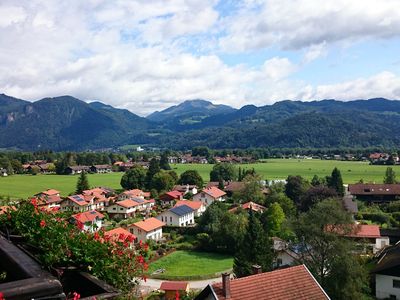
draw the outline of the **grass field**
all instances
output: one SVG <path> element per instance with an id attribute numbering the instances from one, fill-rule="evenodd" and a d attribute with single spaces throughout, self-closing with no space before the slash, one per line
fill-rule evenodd
<path id="1" fill-rule="evenodd" d="M 155 270 L 163 268 L 165 272 L 161 274 L 165 277 L 172 276 L 170 277 L 185 277 L 198 276 L 213 275 L 216 273 L 231 269 L 233 265 L 233 258 L 230 256 L 220 254 L 189 251 L 176 251 L 150 264 L 149 269 L 149 274 L 153 273 Z"/>
<path id="2" fill-rule="evenodd" d="M 354 183 L 362 179 L 366 182 L 371 182 L 382 183 L 387 166 L 370 165 L 366 162 L 323 160 L 276 159 L 275 159 L 269 159 L 262 163 L 241 165 L 242 168 L 250 169 L 253 168 L 265 179 L 271 180 L 276 179 L 285 179 L 289 175 L 300 175 L 310 180 L 315 174 L 319 176 L 329 176 L 335 166 L 341 171 L 344 183 Z M 206 182 L 209 180 L 209 174 L 212 168 L 212 165 L 206 164 L 195 164 L 191 165 L 185 164 L 170 165 L 179 174 L 188 169 L 196 169 Z M 392 166 L 397 174 L 400 176 L 400 166 Z"/>
<path id="3" fill-rule="evenodd" d="M 338 167 L 341 171 L 344 183 L 354 183 L 362 179 L 366 182 L 372 182 L 381 183 L 385 174 L 386 166 L 380 166 L 370 165 L 366 162 L 353 162 L 322 160 L 275 159 L 270 159 L 262 163 L 241 165 L 242 168 L 253 168 L 265 179 L 284 179 L 289 175 L 300 175 L 311 180 L 314 174 L 321 176 L 329 175 L 334 167 Z M 70 175 L 15 175 L 7 177 L 0 177 L 0 195 L 15 198 L 26 198 L 48 188 L 53 188 L 61 191 L 64 196 L 74 191 L 78 176 Z M 110 173 L 108 174 L 89 174 L 89 182 L 91 186 L 106 186 L 112 188 L 121 188 L 120 181 L 122 173 Z M 196 169 L 206 182 L 209 180 L 209 173 L 212 169 L 212 165 L 206 164 L 176 164 L 171 166 L 179 175 L 186 170 L 191 169 Z M 400 176 L 400 166 L 393 166 L 396 173 Z"/>
<path id="4" fill-rule="evenodd" d="M 78 175 L 38 175 L 34 176 L 30 175 L 12 175 L 14 176 L 0 177 L 0 196 L 9 196 L 12 198 L 27 198 L 41 191 L 51 188 L 59 190 L 63 196 L 65 196 L 75 191 L 76 183 L 78 179 Z M 89 182 L 91 186 L 104 186 L 112 188 L 121 188 L 120 184 L 120 180 L 123 173 L 109 173 L 105 174 L 88 174 Z"/>

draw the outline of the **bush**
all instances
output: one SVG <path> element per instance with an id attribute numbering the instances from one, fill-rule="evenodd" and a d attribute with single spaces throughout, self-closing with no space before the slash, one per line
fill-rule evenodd
<path id="1" fill-rule="evenodd" d="M 369 220 L 375 223 L 381 224 L 388 223 L 389 223 L 390 217 L 389 215 L 382 213 L 361 213 L 362 217 L 361 219 L 365 220 Z"/>

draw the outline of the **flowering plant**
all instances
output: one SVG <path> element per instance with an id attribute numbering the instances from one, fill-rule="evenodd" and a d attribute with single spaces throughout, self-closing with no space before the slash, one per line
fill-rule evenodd
<path id="1" fill-rule="evenodd" d="M 47 267 L 74 266 L 84 270 L 125 292 L 130 292 L 144 276 L 147 266 L 146 259 L 149 254 L 147 245 L 141 243 L 135 247 L 130 246 L 133 242 L 131 237 L 121 236 L 115 239 L 111 239 L 105 235 L 103 230 L 93 233 L 83 232 L 75 225 L 68 222 L 68 215 L 54 211 L 42 210 L 38 207 L 36 201 L 21 203 L 15 211 L 9 211 L 5 214 L 0 216 L 0 223 L 10 231 L 25 238 L 28 245 L 35 250 L 35 254 L 42 264 Z"/>

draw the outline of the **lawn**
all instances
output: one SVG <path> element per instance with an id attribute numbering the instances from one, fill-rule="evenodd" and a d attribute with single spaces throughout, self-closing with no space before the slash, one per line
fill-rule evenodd
<path id="1" fill-rule="evenodd" d="M 262 163 L 241 165 L 242 168 L 250 169 L 253 168 L 265 179 L 284 179 L 289 175 L 300 175 L 306 178 L 311 179 L 313 175 L 324 176 L 329 175 L 334 167 L 338 167 L 342 174 L 344 183 L 354 183 L 362 179 L 366 182 L 372 182 L 381 183 L 385 174 L 386 166 L 369 165 L 367 162 L 353 162 L 326 160 L 309 160 L 287 159 L 269 159 Z M 74 175 L 15 175 L 7 177 L 0 177 L 0 196 L 10 196 L 13 198 L 26 198 L 45 189 L 52 188 L 60 190 L 63 196 L 67 195 L 74 192 L 78 176 Z M 112 188 L 121 188 L 120 181 L 122 173 L 110 173 L 108 174 L 89 174 L 89 182 L 91 186 L 106 186 Z M 213 166 L 209 164 L 174 164 L 170 166 L 179 174 L 186 170 L 193 169 L 197 170 L 206 182 L 209 181 L 209 174 Z M 396 173 L 400 176 L 400 166 L 393 166 Z"/>
<path id="2" fill-rule="evenodd" d="M 249 169 L 253 168 L 265 179 L 271 180 L 274 179 L 285 179 L 289 175 L 300 175 L 310 180 L 314 175 L 323 176 L 331 175 L 330 174 L 335 166 L 341 171 L 344 183 L 355 183 L 362 179 L 366 182 L 371 182 L 382 183 L 387 166 L 371 165 L 367 162 L 325 160 L 291 159 L 269 159 L 262 163 L 240 165 L 243 168 Z M 175 164 L 170 166 L 179 174 L 189 169 L 193 169 L 197 170 L 205 181 L 209 181 L 209 174 L 212 168 L 212 165 L 206 164 Z M 397 174 L 400 176 L 400 166 L 392 166 Z"/>
<path id="3" fill-rule="evenodd" d="M 149 275 L 158 269 L 165 269 L 165 272 L 161 274 L 163 278 L 180 279 L 180 277 L 193 278 L 215 277 L 214 273 L 222 272 L 231 269 L 233 265 L 233 259 L 231 256 L 213 253 L 198 252 L 192 251 L 176 251 L 150 264 L 149 269 Z"/>
<path id="4" fill-rule="evenodd" d="M 27 198 L 41 191 L 51 188 L 59 190 L 64 197 L 75 191 L 76 183 L 78 179 L 78 175 L 34 175 L 36 176 L 28 175 L 12 175 L 14 176 L 0 177 L 0 196 L 9 196 L 12 198 Z M 120 184 L 120 180 L 123 173 L 117 172 L 118 173 L 96 174 L 88 174 L 89 184 L 92 186 L 104 186 L 116 189 L 121 188 Z"/>

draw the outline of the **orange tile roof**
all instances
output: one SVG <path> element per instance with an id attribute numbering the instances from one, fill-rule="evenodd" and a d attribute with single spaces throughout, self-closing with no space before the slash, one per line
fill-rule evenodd
<path id="1" fill-rule="evenodd" d="M 183 194 L 181 192 L 177 191 L 170 191 L 166 193 L 165 194 L 170 196 L 175 199 L 180 199 L 178 198 L 182 197 Z"/>
<path id="2" fill-rule="evenodd" d="M 106 231 L 104 234 L 104 236 L 109 238 L 111 239 L 115 239 L 120 240 L 120 237 L 124 235 L 125 239 L 129 237 L 130 235 L 134 240 L 137 237 L 128 231 L 120 227 L 110 230 Z"/>
<path id="3" fill-rule="evenodd" d="M 68 199 L 81 206 L 89 205 L 89 201 L 87 200 L 87 196 L 81 195 L 71 195 L 73 196 L 69 196 Z M 79 199 L 81 200 L 78 200 Z"/>
<path id="4" fill-rule="evenodd" d="M 329 298 L 312 275 L 304 265 L 301 265 L 278 270 L 231 280 L 230 282 L 231 300 L 251 300 L 255 299 L 260 300 L 273 300 L 277 299 L 284 300 L 318 300 L 329 299 Z M 227 299 L 223 296 L 222 283 L 212 284 L 213 289 L 219 300 Z"/>
<path id="5" fill-rule="evenodd" d="M 1 215 L 7 212 L 12 210 L 16 210 L 16 207 L 14 206 L 0 206 L 0 215 Z"/>
<path id="6" fill-rule="evenodd" d="M 115 203 L 126 208 L 130 208 L 136 206 L 137 206 L 141 203 L 139 203 L 130 199 L 125 199 L 127 200 L 122 200 Z"/>
<path id="7" fill-rule="evenodd" d="M 154 230 L 161 227 L 165 225 L 166 224 L 157 219 L 153 217 L 152 217 L 145 220 L 137 222 L 131 225 L 131 226 L 135 226 L 147 232 Z"/>
<path id="8" fill-rule="evenodd" d="M 226 195 L 226 193 L 218 188 L 214 186 L 212 186 L 210 187 L 205 189 L 201 192 L 204 192 L 213 197 L 214 198 L 218 198 Z"/>
<path id="9" fill-rule="evenodd" d="M 48 195 L 50 196 L 60 194 L 60 191 L 53 189 L 49 189 L 40 193 L 43 194 Z"/>
<path id="10" fill-rule="evenodd" d="M 96 218 L 103 219 L 104 217 L 104 215 L 98 212 L 93 210 L 94 211 L 89 211 L 80 213 L 73 215 L 72 216 L 72 217 L 82 223 L 91 222 L 93 222 Z"/>
<path id="11" fill-rule="evenodd" d="M 376 238 L 381 237 L 379 225 L 358 225 L 356 226 L 355 227 L 354 232 L 351 233 L 347 235 L 346 236 L 358 238 Z"/>
<path id="12" fill-rule="evenodd" d="M 180 206 L 182 205 L 186 205 L 193 209 L 193 210 L 197 210 L 200 209 L 203 204 L 201 201 L 197 201 L 183 200 L 179 200 L 181 201 L 177 201 L 174 207 Z"/>
<path id="13" fill-rule="evenodd" d="M 169 291 L 186 291 L 188 288 L 189 284 L 188 282 L 180 281 L 166 281 L 161 283 L 160 290 Z"/>

